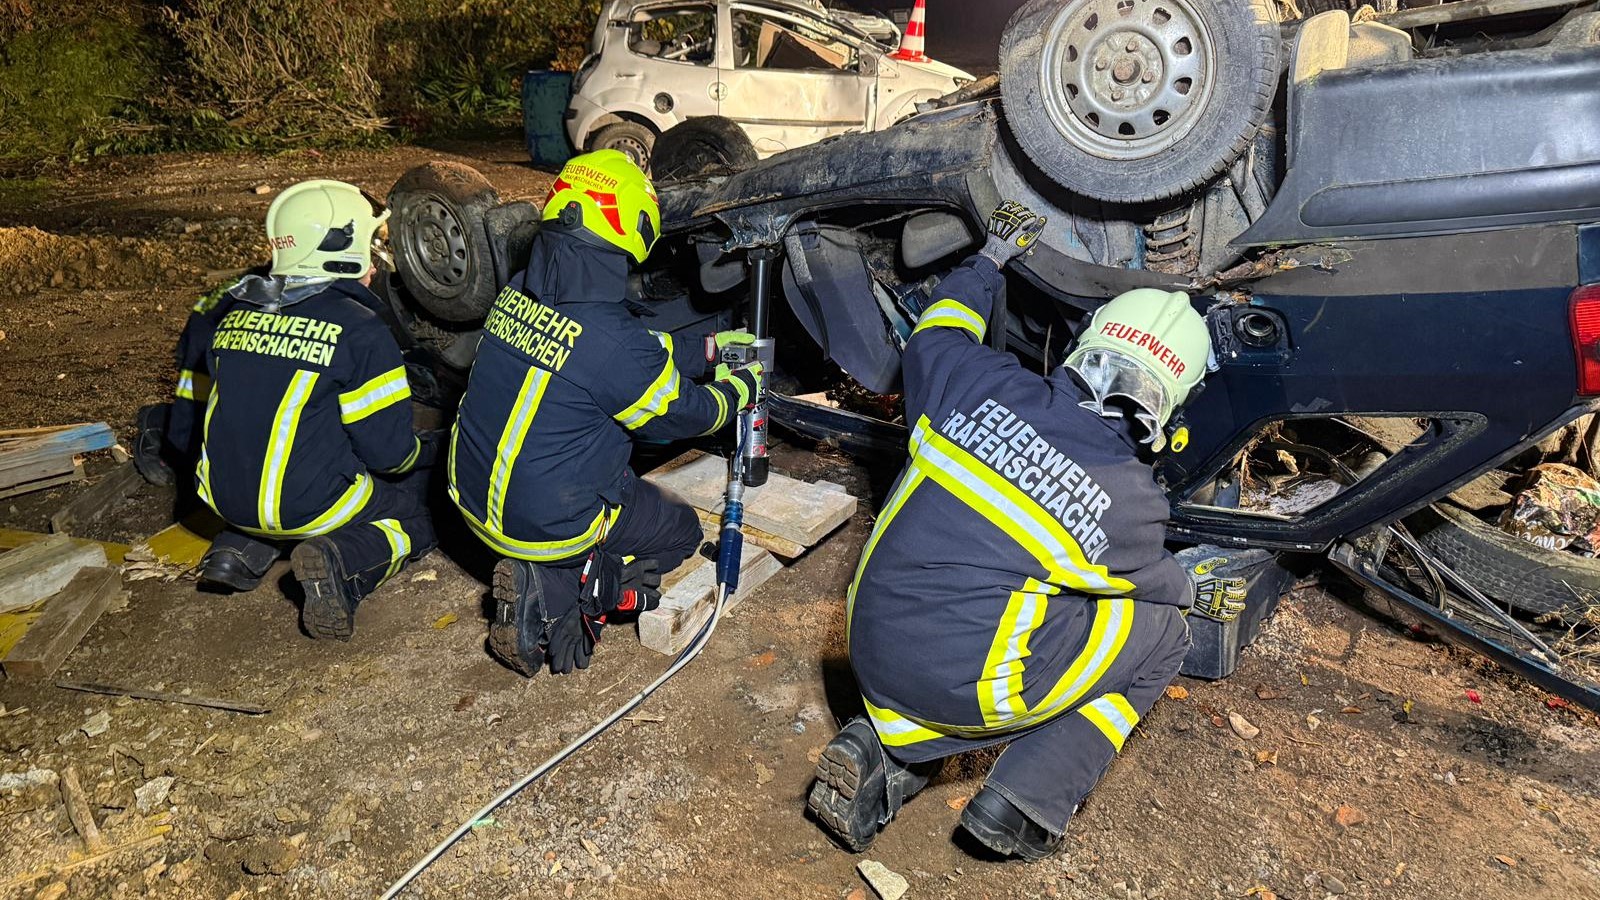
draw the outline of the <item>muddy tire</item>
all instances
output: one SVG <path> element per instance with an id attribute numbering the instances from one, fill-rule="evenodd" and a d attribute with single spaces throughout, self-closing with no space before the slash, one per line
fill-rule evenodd
<path id="1" fill-rule="evenodd" d="M 690 119 L 667 130 L 656 141 L 651 161 L 652 176 L 659 184 L 712 175 L 734 173 L 754 165 L 759 158 L 751 140 L 743 129 L 730 119 L 718 115 Z"/>
<path id="2" fill-rule="evenodd" d="M 1468 513 L 1444 504 L 1416 514 L 1407 521 L 1420 542 L 1458 574 L 1490 596 L 1530 615 L 1557 614 L 1574 620 L 1600 602 L 1600 561 L 1568 552 L 1545 550 L 1490 526 Z"/>
<path id="3" fill-rule="evenodd" d="M 432 315 L 447 322 L 460 323 L 482 320 L 491 306 L 497 291 L 488 236 L 483 227 L 484 214 L 499 203 L 498 193 L 482 175 L 470 167 L 456 163 L 434 162 L 407 171 L 390 191 L 390 242 L 400 277 L 410 296 Z"/>
<path id="4" fill-rule="evenodd" d="M 624 121 L 609 125 L 596 132 L 589 142 L 588 151 L 608 149 L 618 150 L 628 156 L 642 169 L 649 169 L 657 136 L 649 127 L 633 122 Z"/>
<path id="5" fill-rule="evenodd" d="M 1111 203 L 1143 203 L 1185 195 L 1208 184 L 1240 156 L 1269 115 L 1279 79 L 1282 44 L 1273 0 L 1032 0 L 1008 23 L 1001 49 L 1002 95 L 1008 125 L 1025 154 L 1049 177 L 1073 193 Z"/>

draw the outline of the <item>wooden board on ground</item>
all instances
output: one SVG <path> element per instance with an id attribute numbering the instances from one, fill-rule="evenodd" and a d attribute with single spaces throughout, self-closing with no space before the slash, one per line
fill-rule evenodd
<path id="1" fill-rule="evenodd" d="M 641 615 L 638 624 L 641 643 L 649 649 L 671 655 L 681 652 L 692 640 L 712 614 L 716 600 L 716 564 L 697 554 L 663 580 L 663 595 L 660 607 Z M 746 542 L 741 559 L 740 589 L 727 602 L 727 609 L 731 610 L 768 580 L 782 570 L 782 565 L 769 551 Z"/>
<path id="2" fill-rule="evenodd" d="M 807 549 L 804 545 L 765 532 L 745 524 L 741 530 L 747 542 L 766 549 L 785 560 L 793 560 L 804 554 Z M 700 509 L 696 510 L 707 538 L 714 541 L 720 532 L 721 518 L 719 514 Z"/>
<path id="3" fill-rule="evenodd" d="M 64 535 L 55 535 L 46 539 L 30 543 L 0 555 L 0 612 L 26 608 L 62 590 L 80 570 L 89 567 L 104 567 L 107 563 L 106 552 L 98 544 L 80 543 Z"/>
<path id="4" fill-rule="evenodd" d="M 9 678 L 43 678 L 53 674 L 122 589 L 116 569 L 97 567 L 79 571 L 66 588 L 47 602 L 43 613 L 0 663 Z"/>
<path id="5" fill-rule="evenodd" d="M 59 427 L 0 430 L 0 499 L 18 494 L 50 487 L 83 479 L 81 463 L 76 458 L 79 454 L 111 448 L 115 443 L 115 437 L 109 426 L 103 423 Z"/>
<path id="6" fill-rule="evenodd" d="M 156 560 L 168 565 L 190 568 L 197 566 L 205 553 L 210 547 L 213 537 L 223 528 L 221 521 L 214 516 L 194 516 L 184 522 L 175 523 L 147 539 L 144 543 Z"/>
<path id="7" fill-rule="evenodd" d="M 68 533 L 85 524 L 92 523 L 139 487 L 144 481 L 130 460 L 116 467 L 51 516 L 50 525 L 52 532 Z"/>
<path id="8" fill-rule="evenodd" d="M 767 485 L 747 489 L 745 497 L 745 523 L 749 527 L 804 547 L 811 547 L 854 515 L 859 501 L 838 486 L 825 483 L 810 484 L 772 472 Z M 702 454 L 682 464 L 663 468 L 646 476 L 646 480 L 674 491 L 698 509 L 715 515 L 720 512 L 727 481 L 727 461 L 717 456 Z"/>
<path id="9" fill-rule="evenodd" d="M 0 528 L 0 551 L 13 550 L 34 542 L 50 538 L 51 534 L 6 528 Z M 74 543 L 81 545 L 93 544 L 102 547 L 109 563 L 121 565 L 130 548 L 128 545 L 111 542 L 96 541 L 73 537 Z"/>

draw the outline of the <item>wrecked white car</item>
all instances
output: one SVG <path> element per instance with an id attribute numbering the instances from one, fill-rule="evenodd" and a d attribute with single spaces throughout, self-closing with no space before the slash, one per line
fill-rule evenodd
<path id="1" fill-rule="evenodd" d="M 970 74 L 933 60 L 913 61 L 890 57 L 890 49 L 844 19 L 800 0 L 721 0 L 636 2 L 613 0 L 597 22 L 590 54 L 574 78 L 572 99 L 566 114 L 568 135 L 578 150 L 617 149 L 645 166 L 660 133 L 690 119 L 717 117 L 742 131 L 761 158 L 843 133 L 879 131 L 913 114 L 918 104 L 949 93 L 974 80 Z"/>

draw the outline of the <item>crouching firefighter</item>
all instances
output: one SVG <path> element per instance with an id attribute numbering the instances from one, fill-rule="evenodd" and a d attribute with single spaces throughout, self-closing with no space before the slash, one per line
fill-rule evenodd
<path id="1" fill-rule="evenodd" d="M 269 276 L 247 276 L 228 291 L 232 308 L 212 323 L 205 368 L 210 379 L 192 385 L 205 405 L 196 481 L 198 495 L 229 524 L 202 561 L 200 586 L 224 592 L 253 590 L 283 551 L 292 545 L 291 563 L 305 594 L 301 623 L 311 637 L 347 640 L 353 635 L 356 606 L 377 587 L 435 546 L 434 530 L 425 506 L 426 471 L 437 445 L 414 434 L 405 369 L 395 337 L 371 309 L 377 301 L 369 292 L 375 236 L 387 218 L 356 186 L 321 179 L 292 186 L 276 197 L 267 214 L 267 231 L 274 252 Z"/>
<path id="2" fill-rule="evenodd" d="M 451 439 L 449 492 L 472 531 L 501 558 L 494 572 L 495 618 L 490 631 L 489 649 L 507 666 L 530 678 L 546 665 L 558 675 L 587 667 L 602 625 L 656 607 L 661 575 L 679 566 L 698 546 L 703 533 L 693 508 L 634 476 L 629 467 L 632 436 L 667 441 L 717 432 L 755 399 L 762 375 L 759 364 L 731 371 L 714 363 L 725 345 L 753 341 L 747 333 L 728 332 L 676 348 L 672 336 L 651 331 L 635 316 L 625 296 L 631 263 L 644 263 L 659 233 L 660 215 L 654 187 L 641 170 L 620 152 L 607 150 L 578 157 L 567 164 L 550 191 L 526 269 L 512 278 L 491 309 Z M 699 386 L 693 381 L 709 373 L 715 380 Z"/>
<path id="3" fill-rule="evenodd" d="M 807 806 L 847 848 L 864 850 L 910 796 L 922 788 L 945 756 L 1007 742 L 984 787 L 963 810 L 960 826 L 995 852 L 1037 860 L 1054 851 L 1079 804 L 1101 778 L 1143 715 L 1178 672 L 1190 640 L 1184 615 L 1196 593 L 1190 577 L 1163 545 L 1169 502 L 1153 480 L 1149 457 L 1164 448 L 1168 423 L 1207 372 L 1211 340 L 1205 323 L 1185 294 L 1136 289 L 1099 309 L 1063 367 L 1041 377 L 984 342 L 1003 265 L 1030 248 L 1045 222 L 1017 203 L 1005 203 L 994 213 L 985 246 L 940 284 L 904 350 L 904 383 L 911 459 L 882 509 L 848 595 L 847 649 L 869 714 L 849 722 L 824 750 Z M 1242 596 L 1243 579 L 1222 581 L 1221 561 L 1207 588 L 1231 609 Z"/>

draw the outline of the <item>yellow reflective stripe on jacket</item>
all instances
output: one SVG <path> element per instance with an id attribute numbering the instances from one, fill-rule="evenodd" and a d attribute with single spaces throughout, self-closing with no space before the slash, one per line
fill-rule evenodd
<path id="1" fill-rule="evenodd" d="M 197 466 L 197 492 L 205 503 L 220 515 L 216 508 L 210 483 L 209 460 L 205 445 L 209 435 L 209 426 L 218 402 L 219 392 L 214 386 L 209 393 L 202 429 L 202 444 L 199 464 Z"/>
<path id="2" fill-rule="evenodd" d="M 180 371 L 175 393 L 177 398 L 200 402 L 207 400 L 211 386 L 211 380 L 205 373 L 197 373 L 192 370 L 185 369 Z"/>
<path id="3" fill-rule="evenodd" d="M 259 486 L 258 507 L 259 526 L 265 530 L 276 530 L 281 523 L 279 517 L 283 484 L 301 416 L 318 378 L 318 373 L 298 370 L 286 389 L 273 421 Z"/>
<path id="4" fill-rule="evenodd" d="M 499 442 L 490 480 L 487 502 L 487 526 L 497 534 L 502 530 L 507 492 L 513 469 L 543 399 L 552 375 L 539 367 L 529 367 Z"/>
<path id="5" fill-rule="evenodd" d="M 341 419 L 345 425 L 353 424 L 396 403 L 409 399 L 410 393 L 404 367 L 398 367 L 374 378 L 354 390 L 339 394 Z"/>
<path id="6" fill-rule="evenodd" d="M 670 406 L 681 394 L 681 378 L 677 370 L 673 355 L 673 341 L 670 335 L 657 333 L 656 337 L 666 351 L 667 359 L 661 372 L 636 402 L 613 417 L 628 430 L 637 430 L 655 418 L 666 414 Z"/>
<path id="7" fill-rule="evenodd" d="M 399 521 L 395 519 L 374 520 L 371 524 L 382 532 L 387 539 L 390 549 L 391 562 L 380 584 L 391 578 L 398 572 L 412 548 L 411 540 Z"/>
<path id="8" fill-rule="evenodd" d="M 277 528 L 253 528 L 234 526 L 247 533 L 276 538 L 296 538 L 323 535 L 346 525 L 360 513 L 371 500 L 374 491 L 372 479 L 364 473 L 356 475 L 356 480 L 341 496 L 330 509 L 306 525 L 291 529 Z"/>
<path id="9" fill-rule="evenodd" d="M 413 436 L 413 449 L 404 461 L 391 469 L 383 470 L 385 474 L 403 474 L 409 472 L 419 457 L 421 446 L 419 437 Z"/>
<path id="10" fill-rule="evenodd" d="M 457 492 L 457 472 L 456 468 L 457 448 L 460 426 L 459 414 L 452 426 L 449 450 L 448 485 L 451 495 L 455 496 Z"/>
<path id="11" fill-rule="evenodd" d="M 1105 566 L 1089 563 L 1077 542 L 1053 515 L 972 455 L 934 430 L 925 415 L 917 424 L 911 440 L 912 465 L 922 471 L 994 525 L 1002 529 L 1039 562 L 1052 583 L 1078 591 L 1097 594 L 1120 594 L 1134 590 L 1132 582 L 1111 576 Z"/>
<path id="12" fill-rule="evenodd" d="M 950 327 L 963 329 L 971 333 L 980 343 L 984 340 L 986 333 L 986 323 L 975 311 L 953 299 L 943 299 L 929 306 L 923 313 L 913 331 L 913 335 L 934 327 Z"/>
<path id="13" fill-rule="evenodd" d="M 1041 723 L 1068 711 L 1098 683 L 1124 646 L 1132 624 L 1134 602 L 1125 598 L 1097 599 L 1095 618 L 1087 645 L 1042 701 L 1024 713 L 999 723 L 970 726 L 945 724 L 868 705 L 875 727 L 886 745 L 899 746 L 939 737 L 987 738 L 1017 732 Z M 887 723 L 894 726 L 886 737 L 884 727 Z"/>
<path id="14" fill-rule="evenodd" d="M 1109 693 L 1081 707 L 1076 711 L 1092 723 L 1112 744 L 1115 750 L 1119 752 L 1141 718 L 1121 693 Z"/>
<path id="15" fill-rule="evenodd" d="M 729 415 L 729 408 L 727 400 L 722 391 L 711 385 L 705 385 L 702 389 L 709 391 L 717 405 L 718 413 L 713 425 L 702 434 L 702 436 L 710 435 L 719 431 L 727 424 Z"/>
<path id="16" fill-rule="evenodd" d="M 923 726 L 890 710 L 878 707 L 871 703 L 864 701 L 869 717 L 880 740 L 885 746 L 902 747 L 929 740 L 937 739 L 946 735 Z"/>
<path id="17" fill-rule="evenodd" d="M 1084 649 L 1047 695 L 1023 716 L 1012 722 L 1018 727 L 1028 726 L 1053 717 L 1069 709 L 1083 698 L 1100 680 L 1123 649 L 1133 624 L 1135 602 L 1124 597 L 1096 600 L 1096 612 L 1088 641 Z"/>
<path id="18" fill-rule="evenodd" d="M 459 498 L 452 488 L 452 496 L 469 527 L 476 535 L 493 549 L 506 556 L 538 563 L 546 563 L 567 560 L 589 549 L 599 541 L 602 535 L 614 522 L 620 510 L 601 511 L 582 535 L 564 541 L 542 542 L 519 541 L 490 528 L 465 509 L 461 508 Z"/>
<path id="19" fill-rule="evenodd" d="M 986 724 L 999 726 L 1028 712 L 1023 696 L 1024 661 L 1030 654 L 1028 644 L 1033 632 L 1043 624 L 1049 603 L 1049 596 L 1058 592 L 1058 588 L 1030 579 L 1023 589 L 1012 593 L 985 662 L 983 673 L 977 684 L 977 699 Z"/>
<path id="20" fill-rule="evenodd" d="M 855 574 L 847 594 L 846 627 L 846 645 L 848 649 L 851 620 L 861 578 L 882 535 L 902 509 L 905 503 L 925 479 L 926 475 L 913 469 L 907 469 L 895 490 L 885 504 L 865 545 Z"/>

